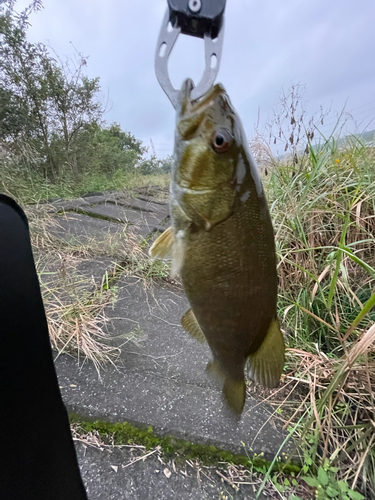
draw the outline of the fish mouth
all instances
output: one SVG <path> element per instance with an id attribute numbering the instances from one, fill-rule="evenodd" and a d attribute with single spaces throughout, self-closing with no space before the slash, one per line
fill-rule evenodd
<path id="1" fill-rule="evenodd" d="M 229 101 L 225 89 L 221 84 L 217 84 L 208 92 L 202 97 L 193 101 L 191 99 L 191 92 L 195 86 L 191 79 L 187 79 L 183 84 L 180 93 L 178 105 L 177 128 L 182 140 L 188 140 L 192 138 L 200 128 L 202 124 L 208 116 L 214 113 L 214 109 L 220 110 Z"/>
<path id="2" fill-rule="evenodd" d="M 187 114 L 190 115 L 203 113 L 206 109 L 212 106 L 217 100 L 218 96 L 226 93 L 226 92 L 222 84 L 217 84 L 210 89 L 205 95 L 198 99 L 193 101 L 191 99 L 191 93 L 194 88 L 194 82 L 189 78 L 184 81 L 180 93 L 179 102 L 180 118 Z"/>

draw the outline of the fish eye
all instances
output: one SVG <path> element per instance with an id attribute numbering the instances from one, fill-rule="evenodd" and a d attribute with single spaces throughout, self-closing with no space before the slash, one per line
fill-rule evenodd
<path id="1" fill-rule="evenodd" d="M 227 130 L 223 129 L 217 129 L 219 130 L 215 130 L 212 136 L 212 145 L 214 150 L 219 153 L 222 153 L 228 150 L 233 141 L 233 138 L 231 134 Z"/>

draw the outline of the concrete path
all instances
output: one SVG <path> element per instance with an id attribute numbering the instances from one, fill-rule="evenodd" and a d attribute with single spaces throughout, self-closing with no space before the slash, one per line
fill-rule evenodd
<path id="1" fill-rule="evenodd" d="M 276 454 L 280 454 L 285 435 L 275 414 L 269 405 L 248 397 L 241 421 L 238 425 L 227 413 L 221 401 L 221 390 L 204 374 L 205 367 L 210 358 L 209 347 L 197 343 L 186 334 L 180 324 L 181 317 L 189 307 L 181 286 L 167 279 L 153 282 L 141 276 L 123 275 L 116 283 L 118 296 L 115 304 L 107 307 L 106 314 L 111 320 L 107 325 L 110 344 L 121 348 L 121 356 L 117 367 L 109 366 L 102 370 L 100 379 L 92 362 L 78 363 L 76 359 L 61 354 L 55 362 L 63 397 L 69 411 L 87 418 L 102 419 L 113 423 L 127 421 L 136 426 L 152 425 L 156 433 L 181 438 L 195 443 L 212 444 L 219 448 L 241 454 L 263 453 L 266 460 L 272 460 Z M 104 240 L 106 235 L 131 230 L 136 232 L 145 242 L 169 226 L 168 205 L 150 196 L 128 197 L 114 193 L 90 196 L 70 201 L 57 200 L 53 204 L 58 225 L 54 230 L 56 235 L 62 239 L 86 242 L 92 238 Z M 149 498 L 225 498 L 219 475 L 212 483 L 203 485 L 181 474 L 173 474 L 169 479 L 162 473 L 154 471 L 161 469 L 154 458 L 132 466 L 131 470 L 122 471 L 121 464 L 126 461 L 126 450 L 118 450 L 111 454 L 88 448 L 85 454 L 79 445 L 78 452 L 84 477 L 92 499 Z M 81 261 L 77 270 L 92 279 L 99 287 L 105 269 L 113 269 L 114 261 L 107 257 Z M 229 498 L 253 498 L 251 489 L 234 494 L 232 487 Z M 130 493 L 121 496 L 117 487 Z M 119 467 L 118 472 L 113 469 L 114 464 Z M 151 491 L 163 492 L 155 496 Z M 175 488 L 180 492 L 176 497 Z"/>
<path id="2" fill-rule="evenodd" d="M 233 486 L 223 479 L 226 475 L 225 471 L 214 467 L 205 467 L 200 469 L 193 464 L 186 463 L 183 467 L 176 466 L 173 462 L 163 460 L 154 452 L 141 451 L 136 454 L 127 447 L 118 447 L 101 450 L 78 443 L 76 449 L 80 465 L 82 477 L 90 500 L 191 500 L 251 500 L 255 498 L 260 481 L 255 482 L 246 478 Z M 273 498 L 263 493 L 258 499 L 265 500 Z"/>

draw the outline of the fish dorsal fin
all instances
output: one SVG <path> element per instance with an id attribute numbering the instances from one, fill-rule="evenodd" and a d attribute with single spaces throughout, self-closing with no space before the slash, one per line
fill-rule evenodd
<path id="1" fill-rule="evenodd" d="M 158 258 L 166 260 L 172 260 L 173 254 L 174 233 L 173 232 L 172 227 L 170 227 L 162 233 L 155 241 L 151 247 L 149 251 L 149 255 L 154 258 Z"/>
<path id="2" fill-rule="evenodd" d="M 181 323 L 183 327 L 190 335 L 201 343 L 207 342 L 202 330 L 191 308 L 184 315 L 181 320 Z"/>
<path id="3" fill-rule="evenodd" d="M 285 362 L 285 347 L 282 333 L 280 329 L 279 322 L 276 317 L 271 323 L 264 340 L 256 352 L 249 356 L 248 360 L 249 364 L 249 375 L 252 380 L 268 388 L 274 388 L 278 386 Z"/>

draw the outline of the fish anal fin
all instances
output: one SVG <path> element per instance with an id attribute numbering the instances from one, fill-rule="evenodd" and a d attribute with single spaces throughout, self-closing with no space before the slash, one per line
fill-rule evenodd
<path id="1" fill-rule="evenodd" d="M 280 327 L 278 319 L 276 317 L 271 323 L 267 332 L 265 339 L 255 353 L 251 354 L 248 359 L 249 372 L 249 378 L 267 388 L 274 388 L 278 386 L 285 362 L 285 348 L 283 336 Z"/>
<path id="2" fill-rule="evenodd" d="M 181 320 L 181 323 L 184 329 L 195 339 L 202 343 L 206 342 L 206 339 L 202 330 L 191 308 L 184 315 Z"/>
<path id="3" fill-rule="evenodd" d="M 149 255 L 154 258 L 157 258 L 165 260 L 172 260 L 173 256 L 174 233 L 172 227 L 170 227 L 162 233 L 155 241 L 151 247 L 149 251 Z"/>

